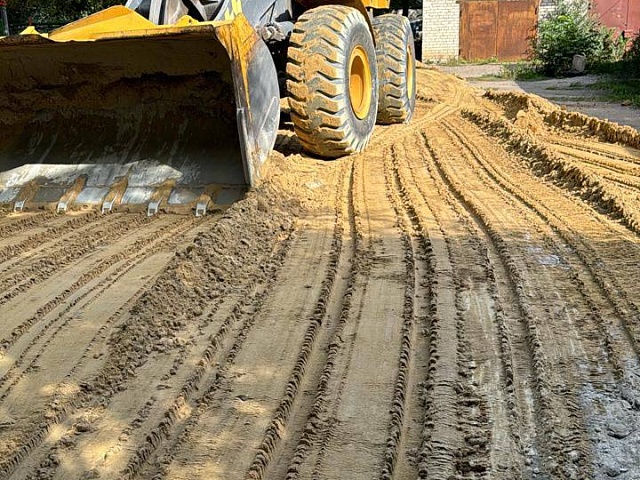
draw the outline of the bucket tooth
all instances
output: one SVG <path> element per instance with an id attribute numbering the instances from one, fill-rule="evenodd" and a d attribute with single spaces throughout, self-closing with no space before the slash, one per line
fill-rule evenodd
<path id="1" fill-rule="evenodd" d="M 111 213 L 115 205 L 117 205 L 119 201 L 122 197 L 126 188 L 126 179 L 124 182 L 120 182 L 120 186 L 117 188 L 111 187 L 106 195 L 103 199 L 101 209 L 101 214 Z"/>
<path id="2" fill-rule="evenodd" d="M 35 181 L 32 180 L 22 186 L 19 190 L 15 196 L 13 200 L 14 204 L 13 212 L 24 212 L 28 205 L 29 204 L 33 203 L 33 199 L 37 194 L 40 189 L 40 185 Z"/>
<path id="3" fill-rule="evenodd" d="M 162 198 L 158 199 L 160 200 L 150 202 L 148 205 L 147 212 L 147 216 L 150 217 L 157 215 L 159 213 L 159 209 Z"/>
<path id="4" fill-rule="evenodd" d="M 147 210 L 147 216 L 153 216 L 158 214 L 160 209 L 161 204 L 164 199 L 170 197 L 176 183 L 174 179 L 170 179 L 157 186 L 149 202 Z"/>
<path id="5" fill-rule="evenodd" d="M 108 201 L 104 201 L 101 208 L 101 212 L 103 215 L 107 213 L 111 213 L 113 208 L 113 205 L 115 200 L 112 200 Z"/>
<path id="6" fill-rule="evenodd" d="M 207 203 L 202 202 L 204 203 L 197 203 L 195 212 L 195 216 L 198 218 L 201 217 L 206 216 L 207 212 Z"/>
<path id="7" fill-rule="evenodd" d="M 26 201 L 24 200 L 19 200 L 14 203 L 14 207 L 13 210 L 15 213 L 19 213 L 24 211 L 24 209 Z"/>
<path id="8" fill-rule="evenodd" d="M 102 199 L 102 205 L 101 210 L 102 214 L 111 213 L 115 205 L 116 205 L 120 202 L 124 195 L 124 193 L 128 187 L 128 179 L 126 175 L 119 180 L 112 184 L 108 188 L 108 192 Z"/>
<path id="9" fill-rule="evenodd" d="M 132 211 L 148 209 L 149 204 L 158 202 L 163 198 L 169 198 L 177 180 L 181 178 L 182 173 L 178 170 L 170 166 L 150 161 L 141 161 L 132 164 L 127 175 L 127 185 L 119 201 L 119 205 L 131 212 Z"/>
<path id="10" fill-rule="evenodd" d="M 215 205 L 210 195 L 205 193 L 204 193 L 196 200 L 195 215 L 197 217 L 204 216 L 207 214 L 208 210 L 215 207 Z"/>
<path id="11" fill-rule="evenodd" d="M 75 202 L 80 193 L 84 190 L 87 183 L 87 175 L 80 175 L 71 186 L 63 195 L 58 202 L 56 208 L 56 213 L 65 213 L 69 207 L 71 205 Z"/>

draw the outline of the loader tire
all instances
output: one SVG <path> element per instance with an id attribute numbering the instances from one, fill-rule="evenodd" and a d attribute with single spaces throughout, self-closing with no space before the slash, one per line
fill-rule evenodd
<path id="1" fill-rule="evenodd" d="M 411 119 L 415 108 L 416 96 L 416 72 L 415 45 L 412 30 L 408 18 L 394 14 L 387 14 L 373 18 L 372 22 L 376 41 L 376 50 L 378 73 L 379 95 L 377 122 L 383 124 L 406 123 Z"/>
<path id="2" fill-rule="evenodd" d="M 328 158 L 335 158 L 364 150 L 369 141 L 376 121 L 378 89 L 375 50 L 371 33 L 365 18 L 358 10 L 350 7 L 332 5 L 311 9 L 299 17 L 291 37 L 288 52 L 287 75 L 287 87 L 294 129 L 304 149 L 313 154 Z"/>

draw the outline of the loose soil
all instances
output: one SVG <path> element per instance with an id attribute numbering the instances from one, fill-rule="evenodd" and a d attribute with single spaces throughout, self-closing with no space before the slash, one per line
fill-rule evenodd
<path id="1" fill-rule="evenodd" d="M 606 100 L 606 91 L 595 89 L 591 86 L 607 76 L 585 75 L 563 78 L 556 78 L 540 80 L 512 80 L 499 78 L 502 74 L 503 66 L 499 64 L 480 65 L 438 66 L 439 71 L 453 74 L 469 81 L 471 85 L 484 90 L 510 91 L 538 95 L 568 110 L 577 112 L 603 119 L 640 130 L 640 110 L 632 106 L 624 105 Z"/>
<path id="2" fill-rule="evenodd" d="M 458 78 L 427 69 L 418 69 L 418 107 L 411 124 L 377 128 L 367 152 L 329 163 L 305 156 L 288 125 L 283 126 L 262 185 L 226 210 L 200 219 L 162 214 L 153 218 L 131 214 L 26 212 L 0 215 L 0 478 L 23 479 L 477 479 L 632 479 L 640 477 L 640 283 L 640 136 L 637 131 L 562 110 L 540 98 L 518 93 L 480 93 Z"/>

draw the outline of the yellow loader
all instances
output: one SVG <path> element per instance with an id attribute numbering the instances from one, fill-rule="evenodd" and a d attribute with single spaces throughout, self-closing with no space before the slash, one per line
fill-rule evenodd
<path id="1" fill-rule="evenodd" d="M 161 210 L 192 211 L 198 216 L 219 205 L 228 204 L 259 182 L 262 166 L 274 146 L 280 119 L 280 98 L 288 97 L 294 131 L 308 153 L 331 159 L 364 150 L 376 123 L 408 122 L 415 106 L 415 52 L 410 24 L 407 18 L 392 14 L 374 15 L 389 7 L 389 0 L 129 0 L 126 5 L 109 8 L 43 35 L 31 27 L 19 35 L 0 38 L 0 203 L 15 209 L 53 208 L 60 212 L 89 205 L 107 212 L 119 209 L 145 209 L 150 216 Z"/>

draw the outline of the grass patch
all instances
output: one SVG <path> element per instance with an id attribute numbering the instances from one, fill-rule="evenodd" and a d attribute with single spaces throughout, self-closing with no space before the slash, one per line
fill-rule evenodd
<path id="1" fill-rule="evenodd" d="M 554 91 L 560 91 L 581 90 L 585 90 L 591 88 L 596 82 L 571 82 L 571 83 L 560 85 L 554 85 L 545 87 L 545 90 Z"/>
<path id="2" fill-rule="evenodd" d="M 485 75 L 474 77 L 469 77 L 465 78 L 465 80 L 470 81 L 499 81 L 504 80 L 504 77 L 497 75 L 491 74 L 487 74 Z"/>
<path id="3" fill-rule="evenodd" d="M 626 78 L 610 78 L 601 80 L 587 86 L 589 88 L 606 92 L 605 95 L 605 99 L 614 102 L 618 102 L 627 105 L 631 105 L 640 109 L 640 79 Z"/>
<path id="4" fill-rule="evenodd" d="M 477 65 L 500 64 L 501 62 L 496 57 L 492 57 L 487 59 L 467 60 L 457 57 L 450 57 L 443 60 L 430 60 L 428 59 L 421 62 L 427 65 L 434 65 L 452 67 L 458 66 Z"/>
<path id="5" fill-rule="evenodd" d="M 535 64 L 528 62 L 522 62 L 520 63 L 516 63 L 504 64 L 502 68 L 501 77 L 503 79 L 526 81 L 531 81 L 548 79 L 548 77 L 540 73 Z"/>

